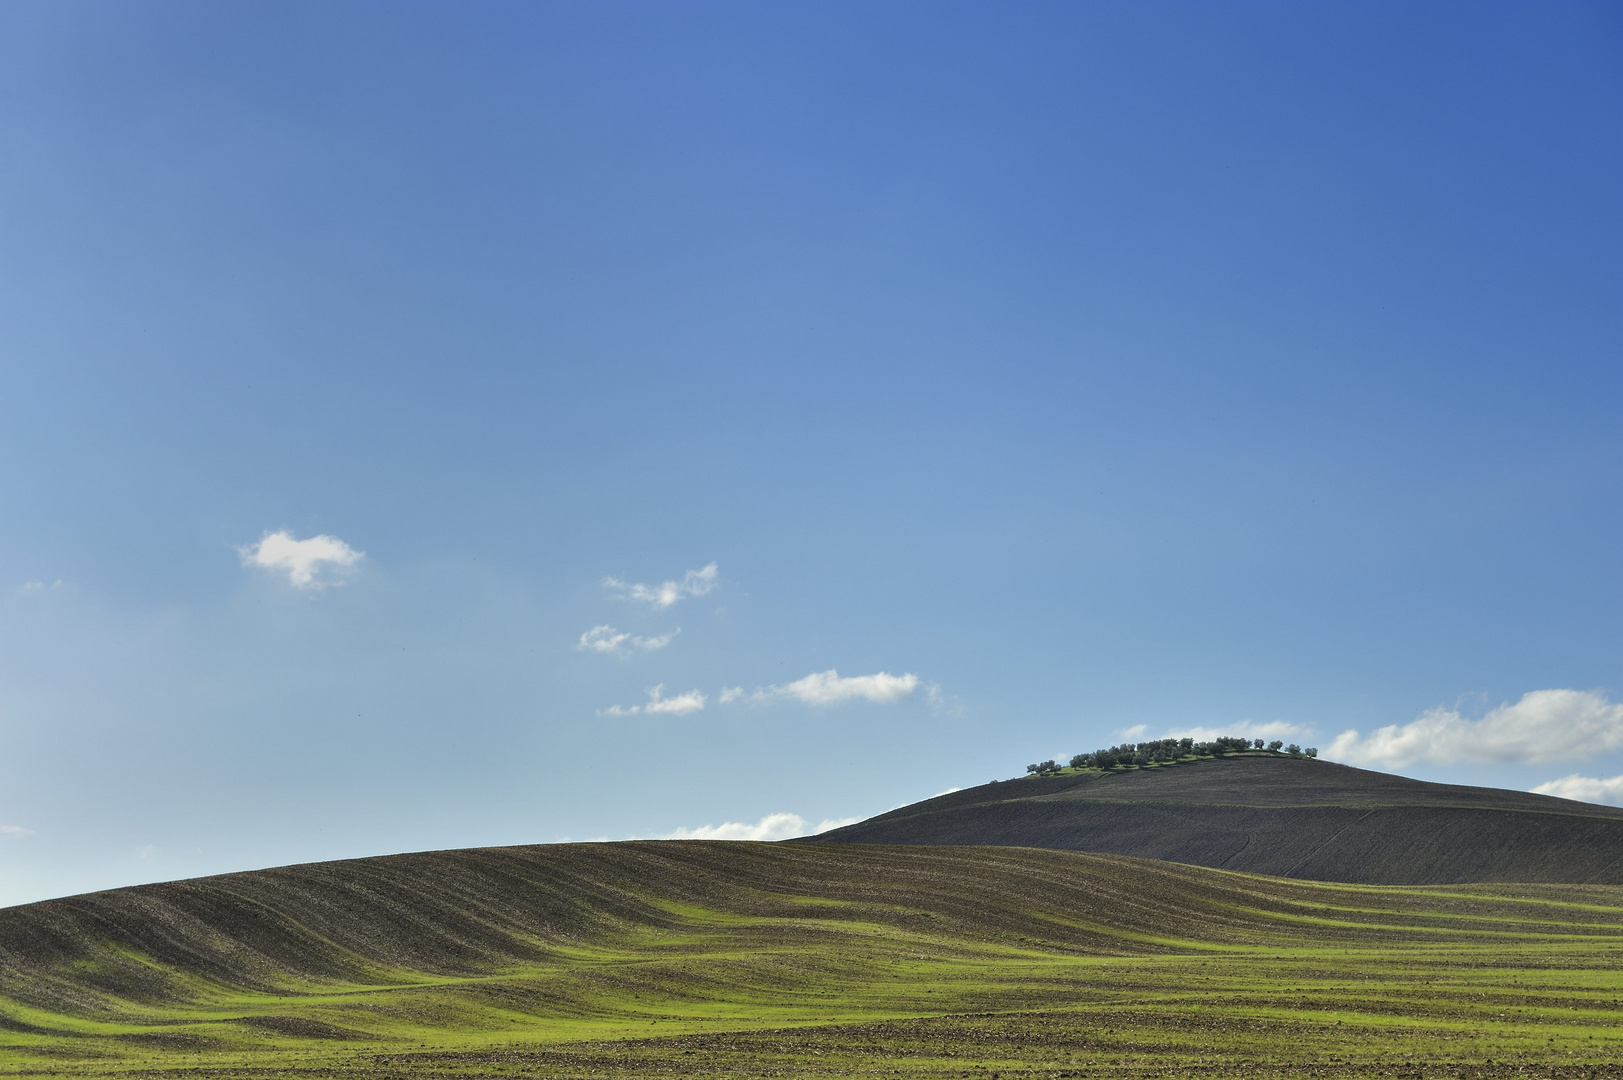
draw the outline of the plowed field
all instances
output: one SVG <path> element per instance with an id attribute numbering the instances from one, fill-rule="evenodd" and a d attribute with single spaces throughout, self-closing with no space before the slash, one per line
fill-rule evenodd
<path id="1" fill-rule="evenodd" d="M 1117 770 L 1066 770 L 1059 775 L 990 783 L 906 806 L 804 841 L 814 843 L 1006 845 L 1129 855 L 1258 874 L 1364 884 L 1427 884 L 1441 882 L 1552 882 L 1623 885 L 1623 809 L 1510 790 L 1439 784 L 1327 762 L 1262 752 Z"/>
<path id="2" fill-rule="evenodd" d="M 0 1075 L 287 1077 L 707 1077 L 1318 1076 L 1623 1077 L 1623 888 L 1608 886 L 1357 886 L 1282 880 L 1121 857 L 1026 849 L 712 843 L 685 841 L 484 849 L 318 864 L 122 890 L 0 910 Z"/>

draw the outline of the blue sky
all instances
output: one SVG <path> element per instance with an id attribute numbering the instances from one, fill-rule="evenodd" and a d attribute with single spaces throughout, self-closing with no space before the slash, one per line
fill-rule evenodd
<path id="1" fill-rule="evenodd" d="M 669 834 L 787 836 L 1147 732 L 1268 731 L 1408 776 L 1528 788 L 1571 777 L 1562 793 L 1623 801 L 1623 591 L 1623 212 L 1623 19 L 1607 4 L 9 3 L 0 24 L 0 903 L 248 866 L 439 847 Z"/>

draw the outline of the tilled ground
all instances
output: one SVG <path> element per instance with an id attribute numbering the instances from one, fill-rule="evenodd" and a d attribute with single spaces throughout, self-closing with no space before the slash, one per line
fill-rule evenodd
<path id="1" fill-rule="evenodd" d="M 1219 1019 L 1205 1029 L 1181 1016 L 1171 1028 L 1138 1014 L 1023 1013 L 997 1016 L 952 1016 L 886 1022 L 464 1052 L 425 1050 L 394 1052 L 361 1051 L 340 1058 L 279 1066 L 246 1062 L 186 1069 L 139 1069 L 122 1075 L 156 1077 L 376 1078 L 406 1080 L 531 1077 L 553 1080 L 629 1080 L 641 1077 L 767 1078 L 796 1077 L 922 1078 L 1000 1080 L 1030 1077 L 1192 1078 L 1295 1077 L 1623 1078 L 1623 1066 L 1604 1052 L 1551 1047 L 1492 1058 L 1479 1047 L 1459 1046 L 1448 1054 L 1404 1043 L 1426 1036 L 1413 1033 L 1401 1042 L 1375 1037 L 1350 1040 L 1337 1032 L 1276 1025 L 1234 1025 Z"/>
<path id="2" fill-rule="evenodd" d="M 1591 886 L 1351 887 L 1261 878 L 1122 858 L 1029 850 L 885 848 L 642 842 L 452 853 L 283 870 L 132 890 L 0 912 L 0 1076 L 352 1078 L 911 1077 L 1619 1077 L 1623 1056 L 1623 889 Z"/>

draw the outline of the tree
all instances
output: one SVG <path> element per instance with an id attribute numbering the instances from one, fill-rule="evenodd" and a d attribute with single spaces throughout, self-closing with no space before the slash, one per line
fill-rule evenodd
<path id="1" fill-rule="evenodd" d="M 1259 750 L 1264 749 L 1264 739 L 1258 738 L 1253 741 L 1253 748 Z"/>
<path id="2" fill-rule="evenodd" d="M 1308 758 L 1316 758 L 1318 753 L 1318 749 L 1314 747 L 1309 747 L 1303 751 Z"/>
<path id="3" fill-rule="evenodd" d="M 1272 752 L 1278 753 L 1284 745 L 1281 740 L 1274 740 L 1269 743 L 1267 749 Z"/>
<path id="4" fill-rule="evenodd" d="M 1293 743 L 1286 747 L 1286 752 L 1291 756 L 1296 757 L 1300 757 L 1302 753 L 1301 747 L 1297 744 Z"/>

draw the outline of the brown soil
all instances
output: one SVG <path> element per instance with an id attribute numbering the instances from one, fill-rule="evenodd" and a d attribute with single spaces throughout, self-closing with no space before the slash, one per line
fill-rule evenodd
<path id="1" fill-rule="evenodd" d="M 1117 772 L 994 783 L 921 802 L 814 838 L 819 843 L 1009 845 L 1130 855 L 1261 874 L 1372 884 L 1491 882 L 1623 883 L 1623 810 L 1517 791 L 1436 784 L 1325 762 L 1269 755 L 1244 756 Z"/>

